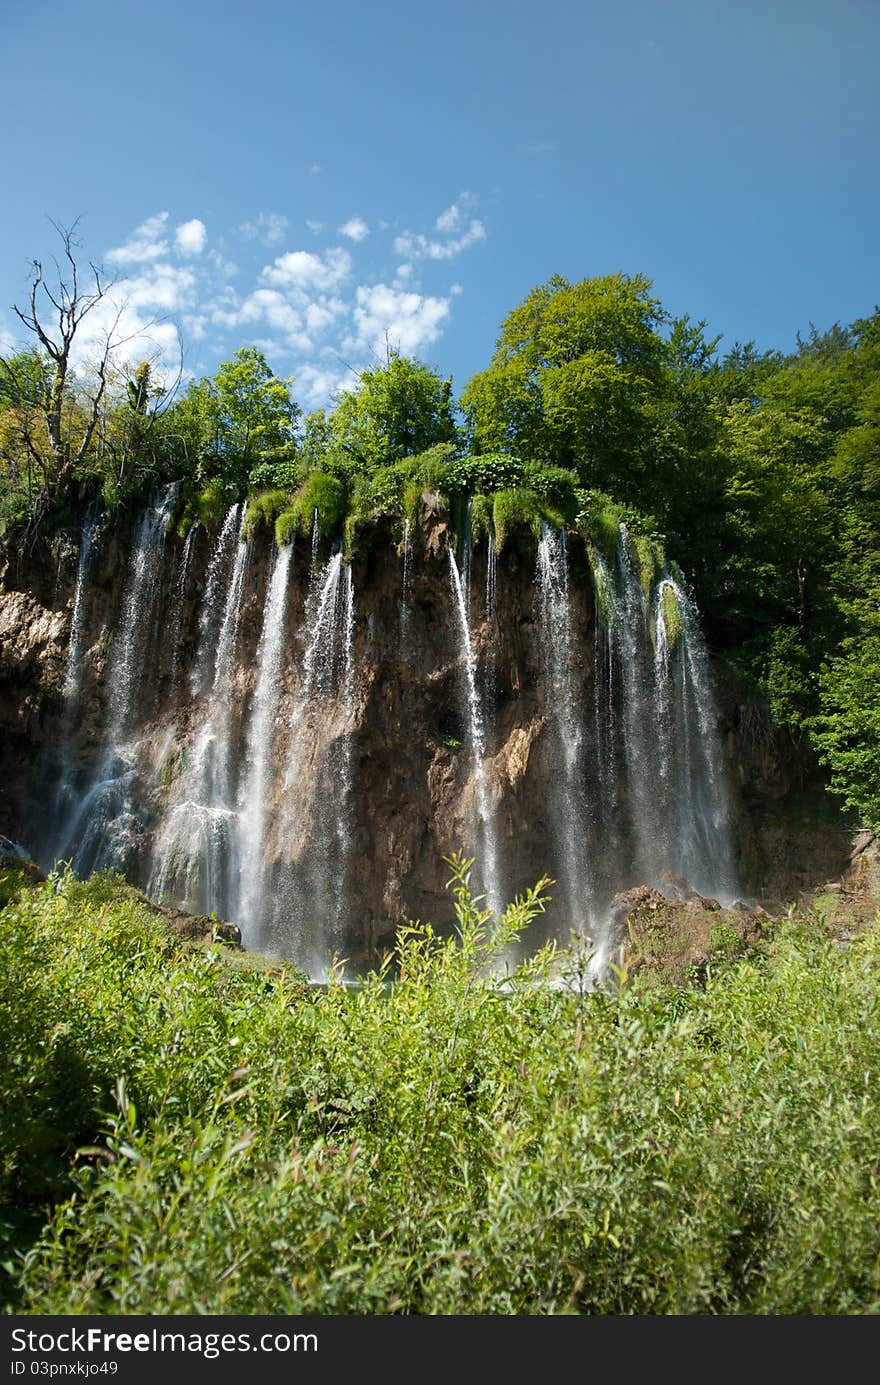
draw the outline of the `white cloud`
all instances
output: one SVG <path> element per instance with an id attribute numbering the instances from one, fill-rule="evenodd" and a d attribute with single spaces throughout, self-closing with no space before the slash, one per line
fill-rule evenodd
<path id="1" fill-rule="evenodd" d="M 199 218 L 194 218 L 179 225 L 176 230 L 175 237 L 178 250 L 186 256 L 199 256 L 205 248 L 207 237 L 206 225 Z"/>
<path id="2" fill-rule="evenodd" d="M 16 340 L 13 334 L 8 327 L 5 319 L 0 316 L 0 354 L 7 356 L 13 354 L 16 349 Z"/>
<path id="3" fill-rule="evenodd" d="M 286 216 L 276 213 L 265 213 L 260 211 L 254 221 L 247 221 L 238 228 L 247 239 L 258 239 L 266 245 L 272 245 L 280 243 L 283 239 L 289 223 Z"/>
<path id="4" fill-rule="evenodd" d="M 365 239 L 369 234 L 369 226 L 362 217 L 356 215 L 350 219 L 339 228 L 339 233 L 345 236 L 355 242 L 359 242 Z"/>
<path id="5" fill-rule="evenodd" d="M 462 220 L 462 214 L 461 209 L 457 203 L 454 203 L 437 217 L 435 224 L 435 229 L 444 234 L 450 234 L 457 230 Z"/>
<path id="6" fill-rule="evenodd" d="M 128 241 L 121 246 L 110 249 L 105 258 L 112 263 L 145 263 L 159 259 L 168 252 L 168 244 L 164 237 L 167 230 L 168 212 L 162 212 L 147 219 L 134 231 Z"/>
<path id="7" fill-rule="evenodd" d="M 358 286 L 356 293 L 356 306 L 353 314 L 355 331 L 347 336 L 344 343 L 346 349 L 363 350 L 382 355 L 386 340 L 404 355 L 413 355 L 436 340 L 449 313 L 449 300 L 396 289 L 383 283 L 371 286 Z"/>
<path id="8" fill-rule="evenodd" d="M 324 223 L 319 220 L 310 218 L 305 221 L 306 228 L 314 235 L 318 236 L 324 227 Z"/>
<path id="9" fill-rule="evenodd" d="M 348 381 L 355 383 L 355 378 L 341 366 L 326 367 L 308 362 L 296 370 L 292 392 L 297 401 L 306 412 L 329 404 L 337 393 L 349 386 Z"/>
<path id="10" fill-rule="evenodd" d="M 208 251 L 207 258 L 221 277 L 225 280 L 235 277 L 239 274 L 239 266 L 234 262 L 225 258 L 220 251 L 212 249 Z"/>
<path id="11" fill-rule="evenodd" d="M 346 250 L 339 248 L 330 249 L 322 256 L 303 250 L 289 252 L 275 260 L 274 265 L 265 267 L 260 276 L 263 281 L 279 288 L 297 291 L 302 294 L 334 291 L 349 277 L 351 270 L 351 257 Z"/>
<path id="12" fill-rule="evenodd" d="M 118 301 L 124 301 L 130 308 L 147 310 L 151 312 L 177 312 L 193 304 L 196 281 L 195 275 L 191 270 L 166 263 L 159 263 L 151 266 L 139 275 L 121 280 L 114 286 L 114 298 Z"/>
<path id="13" fill-rule="evenodd" d="M 484 223 L 476 217 L 466 221 L 459 203 L 455 203 L 438 216 L 433 229 L 439 233 L 439 237 L 406 231 L 394 240 L 394 251 L 406 260 L 425 258 L 436 260 L 452 260 L 467 248 L 487 238 Z"/>

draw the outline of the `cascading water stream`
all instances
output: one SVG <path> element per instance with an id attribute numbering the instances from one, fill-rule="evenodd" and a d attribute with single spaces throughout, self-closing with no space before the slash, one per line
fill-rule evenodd
<path id="1" fill-rule="evenodd" d="M 246 739 L 245 772 L 240 787 L 238 804 L 240 857 L 237 917 L 252 936 L 261 928 L 264 912 L 265 873 L 264 856 L 268 825 L 273 798 L 270 770 L 273 760 L 275 723 L 280 691 L 280 681 L 287 601 L 287 592 L 292 546 L 286 545 L 276 549 L 266 599 L 256 662 L 257 675 Z"/>
<path id="2" fill-rule="evenodd" d="M 472 757 L 479 840 L 478 866 L 481 871 L 486 902 L 496 914 L 504 908 L 501 890 L 495 812 L 485 769 L 486 742 L 482 709 L 477 683 L 477 658 L 472 643 L 466 597 L 454 552 L 449 548 L 450 578 L 462 660 L 464 665 L 467 712 Z"/>
<path id="3" fill-rule="evenodd" d="M 486 617 L 489 622 L 494 620 L 497 589 L 497 561 L 494 532 L 490 529 L 488 536 L 487 551 L 487 567 L 485 597 Z"/>
<path id="4" fill-rule="evenodd" d="M 63 831 L 74 798 L 73 761 L 74 730 L 81 697 L 84 662 L 83 658 L 86 633 L 85 609 L 87 584 L 91 576 L 95 540 L 99 526 L 98 512 L 94 506 L 90 506 L 84 520 L 77 569 L 63 689 L 62 737 L 53 810 L 55 856 L 59 856 L 66 842 L 57 838 Z"/>
<path id="5" fill-rule="evenodd" d="M 90 507 L 84 520 L 75 587 L 63 691 L 66 718 L 71 720 L 79 701 L 83 669 L 83 647 L 85 635 L 85 591 L 91 572 L 95 539 L 99 525 L 98 513 L 94 507 Z"/>
<path id="6" fill-rule="evenodd" d="M 143 673 L 155 665 L 154 633 L 157 627 L 164 550 L 168 525 L 177 500 L 179 483 L 165 489 L 160 499 L 144 508 L 136 529 L 123 600 L 108 667 L 106 703 L 109 710 L 104 735 L 104 745 L 89 787 L 69 813 L 62 832 L 64 856 L 72 855 L 74 866 L 81 875 L 102 867 L 123 867 L 137 826 L 131 791 L 138 747 L 132 733 L 138 715 L 151 709 L 150 696 L 155 690 Z"/>
<path id="7" fill-rule="evenodd" d="M 238 820 L 233 789 L 233 763 L 234 681 L 245 572 L 249 549 L 243 535 L 246 507 L 239 504 L 232 509 L 233 522 L 230 528 L 236 543 L 231 575 L 228 582 L 216 642 L 211 685 L 201 724 L 171 807 L 158 830 L 149 889 L 156 897 L 173 897 L 187 910 L 228 916 L 233 903 L 233 886 L 238 874 Z"/>
<path id="8" fill-rule="evenodd" d="M 240 528 L 241 505 L 233 505 L 228 511 L 209 563 L 205 591 L 200 608 L 196 657 L 191 676 L 192 695 L 197 698 L 210 684 L 220 626 L 219 612 L 224 588 L 224 581 Z"/>
<path id="9" fill-rule="evenodd" d="M 718 727 L 718 716 L 710 679 L 708 661 L 696 607 L 681 583 L 667 574 L 658 585 L 655 601 L 656 657 L 659 714 L 667 721 L 660 740 L 669 769 L 664 774 L 675 824 L 676 872 L 700 893 L 713 895 L 729 903 L 739 891 L 733 859 L 730 808 Z"/>
<path id="10" fill-rule="evenodd" d="M 669 869 L 671 853 L 668 837 L 670 824 L 658 786 L 662 779 L 657 728 L 658 715 L 656 671 L 649 629 L 649 602 L 642 582 L 639 561 L 626 525 L 620 524 L 617 548 L 618 591 L 610 626 L 613 656 L 618 670 L 622 699 L 620 727 L 630 821 L 634 844 L 632 883 L 655 879 L 661 868 Z"/>
<path id="11" fill-rule="evenodd" d="M 173 611 L 169 637 L 169 641 L 172 652 L 171 675 L 172 690 L 176 692 L 179 686 L 180 674 L 181 637 L 184 606 L 193 547 L 200 525 L 195 521 L 189 528 L 180 559 L 174 591 Z"/>
<path id="12" fill-rule="evenodd" d="M 403 563 L 401 596 L 399 606 L 399 620 L 400 642 L 404 656 L 408 656 L 411 618 L 413 567 L 413 551 L 410 525 L 410 521 L 407 517 L 404 521 L 403 538 Z"/>
<path id="13" fill-rule="evenodd" d="M 558 749 L 556 791 L 551 807 L 561 842 L 561 875 L 563 880 L 570 924 L 575 929 L 592 929 L 594 890 L 590 860 L 589 814 L 585 794 L 583 716 L 575 684 L 575 643 L 569 591 L 567 549 L 564 531 L 554 532 L 546 522 L 542 524 L 537 566 L 542 654 L 549 699 L 547 714 L 556 735 Z"/>

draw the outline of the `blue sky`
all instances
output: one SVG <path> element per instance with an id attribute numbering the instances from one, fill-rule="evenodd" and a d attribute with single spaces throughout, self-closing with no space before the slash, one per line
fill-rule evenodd
<path id="1" fill-rule="evenodd" d="M 17 336 L 11 305 L 24 299 L 30 258 L 49 259 L 58 244 L 47 218 L 79 223 L 84 255 L 101 261 L 116 280 L 125 333 L 143 330 L 170 361 L 181 338 L 186 372 L 209 373 L 239 345 L 257 342 L 278 374 L 295 375 L 294 396 L 308 409 L 384 354 L 384 339 L 453 376 L 456 390 L 488 363 L 502 319 L 534 286 L 556 273 L 579 279 L 617 271 L 648 274 L 668 309 L 706 319 L 728 346 L 738 339 L 788 350 L 797 332 L 870 313 L 880 296 L 878 267 L 880 6 L 873 0 L 544 0 L 470 0 L 341 2 L 153 0 L 1 0 L 5 207 L 0 223 L 0 334 Z"/>

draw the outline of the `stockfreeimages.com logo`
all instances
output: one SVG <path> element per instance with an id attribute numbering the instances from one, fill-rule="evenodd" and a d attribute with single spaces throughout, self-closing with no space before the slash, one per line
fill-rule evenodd
<path id="1" fill-rule="evenodd" d="M 223 1354 L 258 1353 L 318 1352 L 318 1339 L 315 1333 L 266 1332 L 255 1337 L 248 1333 L 227 1333 L 165 1332 L 155 1328 L 141 1332 L 116 1332 L 93 1327 L 85 1330 L 69 1329 L 57 1333 L 39 1332 L 17 1328 L 11 1332 L 13 1353 L 48 1354 L 60 1353 L 67 1354 L 166 1353 L 195 1354 L 213 1360 Z M 13 1374 L 22 1373 L 26 1367 L 24 1360 L 13 1364 Z"/>

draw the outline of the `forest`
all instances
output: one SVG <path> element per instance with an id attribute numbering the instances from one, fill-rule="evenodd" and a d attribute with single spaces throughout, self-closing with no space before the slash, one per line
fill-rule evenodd
<path id="1" fill-rule="evenodd" d="M 216 925 L 206 941 L 182 940 L 145 896 L 111 872 L 80 881 L 64 860 L 45 873 L 11 854 L 0 859 L 0 1273 L 5 1311 L 32 1313 L 847 1314 L 880 1310 L 878 956 L 877 904 L 847 914 L 845 894 L 817 896 L 738 928 L 735 907 L 714 913 L 700 964 L 655 967 L 661 919 L 594 983 L 585 949 L 548 941 L 508 962 L 515 944 L 538 926 L 555 883 L 545 877 L 496 912 L 474 888 L 471 859 L 452 853 L 446 861 L 454 928 L 409 920 L 377 966 L 351 986 L 341 961 L 320 987 L 286 961 L 238 949 Z M 18 573 L 61 546 L 89 512 L 131 515 L 161 486 L 179 482 L 169 523 L 179 542 L 199 527 L 215 538 L 238 501 L 244 537 L 272 536 L 277 549 L 316 532 L 353 559 L 384 525 L 414 524 L 427 493 L 472 545 L 533 554 L 548 524 L 610 555 L 622 522 L 644 563 L 662 551 L 699 606 L 711 661 L 763 706 L 799 754 L 817 763 L 848 827 L 880 830 L 880 310 L 850 324 L 812 327 L 787 354 L 748 342 L 724 351 L 704 320 L 669 314 L 642 273 L 547 281 L 504 318 L 490 362 L 456 393 L 441 370 L 389 348 L 325 409 L 305 414 L 258 347 L 245 344 L 209 378 L 169 381 L 156 360 L 125 364 L 110 346 L 80 355 L 81 322 L 104 305 L 109 290 L 99 268 L 83 265 L 73 232 L 62 232 L 61 269 L 48 278 L 35 262 L 20 348 L 0 358 L 0 547 Z"/>

